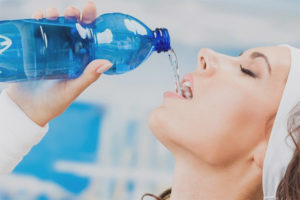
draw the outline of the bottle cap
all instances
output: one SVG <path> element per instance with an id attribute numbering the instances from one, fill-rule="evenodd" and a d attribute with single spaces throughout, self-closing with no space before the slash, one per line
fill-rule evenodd
<path id="1" fill-rule="evenodd" d="M 170 44 L 170 37 L 167 29 L 163 28 L 158 28 L 154 30 L 155 45 L 155 49 L 158 53 L 162 52 L 166 52 L 171 49 Z"/>

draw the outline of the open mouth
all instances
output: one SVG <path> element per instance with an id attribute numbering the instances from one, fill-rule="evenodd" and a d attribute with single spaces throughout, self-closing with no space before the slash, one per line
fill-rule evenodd
<path id="1" fill-rule="evenodd" d="M 194 82 L 194 77 L 192 73 L 187 73 L 189 74 L 185 74 L 182 81 L 181 82 L 181 93 L 183 98 L 187 99 L 191 99 L 193 98 Z"/>
<path id="2" fill-rule="evenodd" d="M 181 90 L 182 96 L 186 99 L 192 99 L 193 97 L 193 93 L 192 86 L 191 82 L 187 80 L 183 80 L 182 85 L 182 92 Z"/>

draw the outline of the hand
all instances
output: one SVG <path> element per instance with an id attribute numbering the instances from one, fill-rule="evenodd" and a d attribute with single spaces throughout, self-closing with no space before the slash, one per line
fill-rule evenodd
<path id="1" fill-rule="evenodd" d="M 109 69 L 112 65 L 108 60 L 93 60 L 86 68 L 83 73 L 79 78 L 70 80 L 50 81 L 37 81 L 16 83 L 10 84 L 6 90 L 11 99 L 24 111 L 27 116 L 40 126 L 44 126 L 51 120 L 64 112 L 73 101 L 90 85 L 99 78 L 102 73 Z M 65 17 L 69 17 L 76 18 L 82 22 L 87 24 L 92 22 L 97 16 L 96 5 L 92 2 L 88 2 L 82 12 L 82 17 L 80 20 L 80 11 L 74 7 L 68 7 L 65 11 Z M 48 19 L 56 19 L 59 15 L 55 8 L 51 8 L 46 10 L 45 16 Z M 41 10 L 38 10 L 33 16 L 34 18 L 39 19 L 43 18 L 44 16 Z"/>

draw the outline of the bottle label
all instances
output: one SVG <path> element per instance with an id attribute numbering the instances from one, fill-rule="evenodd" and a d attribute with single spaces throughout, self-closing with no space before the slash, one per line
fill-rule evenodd
<path id="1" fill-rule="evenodd" d="M 12 43 L 12 40 L 5 36 L 1 35 L 0 36 L 0 54 L 1 54 L 7 50 L 7 49 L 11 47 Z"/>

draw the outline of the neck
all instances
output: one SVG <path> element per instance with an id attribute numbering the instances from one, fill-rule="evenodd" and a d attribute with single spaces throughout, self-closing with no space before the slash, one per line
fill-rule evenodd
<path id="1" fill-rule="evenodd" d="M 195 200 L 247 200 L 256 199 L 254 200 L 262 199 L 261 193 L 256 191 L 261 191 L 261 171 L 254 166 L 243 164 L 243 163 L 232 165 L 228 167 L 223 166 L 221 167 L 212 167 L 192 160 L 180 159 L 176 159 L 173 184 L 172 189 L 171 200 L 180 200 L 184 199 Z"/>

